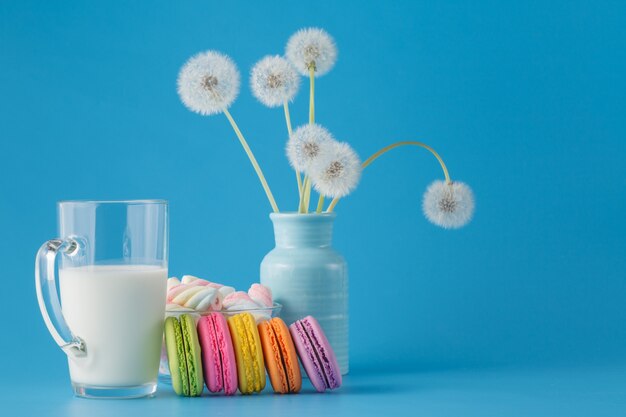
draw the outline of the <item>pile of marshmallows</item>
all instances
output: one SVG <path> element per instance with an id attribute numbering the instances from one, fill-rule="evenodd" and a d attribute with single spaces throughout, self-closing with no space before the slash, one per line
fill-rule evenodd
<path id="1" fill-rule="evenodd" d="M 270 288 L 257 283 L 251 285 L 248 291 L 236 291 L 233 287 L 224 285 L 189 275 L 184 275 L 181 280 L 175 277 L 169 278 L 167 285 L 167 311 L 188 311 L 193 312 L 222 311 L 232 311 L 258 309 L 268 309 L 273 307 L 273 300 Z"/>

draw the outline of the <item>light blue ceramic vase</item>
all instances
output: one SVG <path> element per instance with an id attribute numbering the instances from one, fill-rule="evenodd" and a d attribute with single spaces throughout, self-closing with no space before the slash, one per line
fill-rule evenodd
<path id="1" fill-rule="evenodd" d="M 261 264 L 260 273 L 261 283 L 270 287 L 276 301 L 283 305 L 281 316 L 288 325 L 307 315 L 313 315 L 322 326 L 337 357 L 342 375 L 349 371 L 348 344 L 349 319 L 348 310 L 348 281 L 347 266 L 343 257 L 332 248 L 332 230 L 335 213 L 309 214 L 285 213 L 272 213 L 270 217 L 274 226 L 276 247 L 266 255 Z"/>

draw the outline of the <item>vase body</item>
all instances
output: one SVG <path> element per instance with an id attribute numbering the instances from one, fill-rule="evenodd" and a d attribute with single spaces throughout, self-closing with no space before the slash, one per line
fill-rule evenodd
<path id="1" fill-rule="evenodd" d="M 319 321 L 337 357 L 342 374 L 346 374 L 349 369 L 348 346 L 349 330 L 347 265 L 343 257 L 332 248 L 332 230 L 335 213 L 309 214 L 285 213 L 273 213 L 269 216 L 273 222 L 276 246 L 263 259 L 260 269 L 260 280 L 262 284 L 270 287 L 275 300 L 283 305 L 281 316 L 288 325 L 305 316 L 312 315 Z"/>

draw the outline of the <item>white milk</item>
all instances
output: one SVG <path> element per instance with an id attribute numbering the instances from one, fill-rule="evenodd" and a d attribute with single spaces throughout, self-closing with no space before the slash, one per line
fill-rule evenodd
<path id="1" fill-rule="evenodd" d="M 86 342 L 87 356 L 78 360 L 69 360 L 71 378 L 74 383 L 96 386 L 132 386 L 156 382 L 161 348 L 166 299 L 167 269 L 154 266 L 138 265 L 108 265 L 67 268 L 60 269 L 60 292 L 63 314 L 72 332 Z"/>

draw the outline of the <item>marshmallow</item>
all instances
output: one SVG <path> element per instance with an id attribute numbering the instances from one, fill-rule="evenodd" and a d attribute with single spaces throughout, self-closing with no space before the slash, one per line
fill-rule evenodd
<path id="1" fill-rule="evenodd" d="M 272 296 L 271 289 L 258 283 L 254 283 L 248 291 L 248 295 L 249 295 L 251 299 L 261 306 L 269 308 L 273 307 L 273 301 Z"/>
<path id="2" fill-rule="evenodd" d="M 226 296 L 222 303 L 223 307 L 228 310 L 232 310 L 234 309 L 238 310 L 246 308 L 259 308 L 259 305 L 251 299 L 247 293 L 242 291 L 237 291 Z"/>
<path id="3" fill-rule="evenodd" d="M 262 312 L 263 317 L 271 315 L 270 309 L 273 305 L 272 293 L 269 288 L 259 284 L 253 284 L 248 291 L 237 291 L 232 287 L 213 282 L 191 275 L 184 275 L 180 280 L 176 277 L 169 278 L 167 282 L 167 311 L 176 312 L 182 312 L 193 311 L 197 312 L 214 311 L 232 311 L 269 309 Z"/>
<path id="4" fill-rule="evenodd" d="M 169 303 L 173 302 L 173 301 L 177 296 L 188 288 L 189 288 L 187 285 L 183 284 L 178 284 L 168 289 L 167 294 L 167 302 Z"/>
<path id="5" fill-rule="evenodd" d="M 190 275 L 184 275 L 181 282 L 184 284 L 191 285 L 198 285 L 207 286 L 218 289 L 224 286 L 223 284 L 212 282 L 208 280 L 200 278 Z"/>
<path id="6" fill-rule="evenodd" d="M 222 307 L 222 302 L 216 289 L 207 287 L 205 287 L 203 291 L 195 296 L 198 300 L 194 307 L 198 311 L 205 311 L 209 310 L 214 311 L 220 311 Z M 191 300 L 185 305 L 190 306 L 194 304 L 195 300 Z"/>
<path id="7" fill-rule="evenodd" d="M 235 292 L 235 288 L 234 287 L 226 286 L 221 286 L 218 290 L 223 297 L 223 298 Z"/>
<path id="8" fill-rule="evenodd" d="M 189 284 L 193 282 L 194 281 L 199 280 L 199 278 L 191 275 L 184 275 L 182 278 L 181 283 L 185 284 Z"/>
<path id="9" fill-rule="evenodd" d="M 183 290 L 178 293 L 172 300 L 173 303 L 178 304 L 184 306 L 194 295 L 203 290 L 203 287 L 197 286 L 183 286 Z"/>
<path id="10" fill-rule="evenodd" d="M 180 280 L 176 277 L 172 277 L 167 279 L 167 289 L 168 291 L 173 287 L 181 284 Z"/>
<path id="11" fill-rule="evenodd" d="M 217 310 L 221 310 L 221 302 L 218 297 L 218 293 L 216 289 L 203 286 L 188 286 L 185 290 L 176 296 L 171 302 L 198 311 Z"/>

